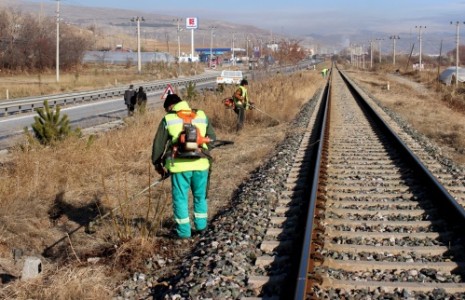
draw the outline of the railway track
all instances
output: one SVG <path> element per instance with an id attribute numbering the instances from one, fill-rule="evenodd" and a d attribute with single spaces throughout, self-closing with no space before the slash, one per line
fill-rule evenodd
<path id="1" fill-rule="evenodd" d="M 287 179 L 288 191 L 281 194 L 269 222 L 269 229 L 261 245 L 264 255 L 257 258 L 255 263 L 267 273 L 249 277 L 249 285 L 261 290 L 262 298 L 290 298 L 291 293 L 295 299 L 403 299 L 465 299 L 465 242 L 464 177 L 451 172 L 426 153 L 424 149 L 405 133 L 373 102 L 368 107 L 351 82 L 335 70 L 326 90 L 309 124 L 309 131 L 304 138 L 296 156 L 296 162 Z M 301 256 L 298 266 L 295 266 L 297 255 Z M 325 112 L 325 96 L 328 100 L 326 116 Z M 314 133 L 322 130 L 324 137 Z M 305 220 L 306 211 L 311 218 Z M 385 130 L 390 126 L 394 133 Z M 384 119 L 379 120 L 372 112 Z"/>
<path id="2" fill-rule="evenodd" d="M 463 206 L 465 179 L 461 171 L 439 163 L 416 138 L 412 137 L 372 100 L 365 97 L 363 91 L 351 85 L 350 79 L 336 69 L 320 97 L 315 96 L 301 111 L 292 132 L 276 150 L 276 154 L 241 187 L 232 207 L 212 221 L 211 230 L 195 238 L 192 251 L 182 259 L 181 266 L 165 274 L 165 267 L 150 275 L 150 281 L 140 280 L 138 274 L 122 286 L 121 295 L 142 292 L 144 296 L 151 295 L 156 299 L 239 299 L 243 300 L 270 299 L 465 299 L 465 248 L 464 243 L 465 211 Z"/>

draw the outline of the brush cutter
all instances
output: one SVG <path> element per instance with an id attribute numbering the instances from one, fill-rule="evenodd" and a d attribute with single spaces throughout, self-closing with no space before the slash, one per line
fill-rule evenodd
<path id="1" fill-rule="evenodd" d="M 280 122 L 281 122 L 280 120 L 274 117 L 262 110 L 258 108 L 253 104 L 249 104 L 249 107 L 253 108 L 253 109 L 258 111 L 277 121 Z"/>
<path id="2" fill-rule="evenodd" d="M 46 257 L 51 249 L 65 240 L 69 239 L 71 234 L 73 234 L 85 226 L 85 233 L 94 233 L 95 231 L 94 227 L 95 223 L 109 216 L 117 210 L 128 204 L 130 202 L 147 191 L 151 188 L 159 184 L 164 181 L 168 177 L 162 177 L 162 178 L 152 183 L 152 184 L 135 194 L 127 200 L 103 215 L 85 224 L 83 224 L 71 231 L 66 233 L 66 235 L 61 238 L 51 245 L 45 248 L 43 252 L 44 257 L 45 255 Z"/>

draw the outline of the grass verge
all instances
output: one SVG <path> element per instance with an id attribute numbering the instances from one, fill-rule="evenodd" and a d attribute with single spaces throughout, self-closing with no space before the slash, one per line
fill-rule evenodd
<path id="1" fill-rule="evenodd" d="M 99 136 L 90 143 L 88 137 L 81 139 L 73 137 L 55 147 L 39 147 L 22 143 L 12 151 L 12 159 L 3 163 L 0 173 L 0 259 L 12 262 L 12 249 L 21 249 L 24 255 L 40 255 L 48 247 L 74 229 L 115 208 L 119 208 L 107 219 L 95 225 L 94 234 L 87 234 L 81 229 L 50 250 L 44 264 L 44 275 L 30 282 L 13 281 L 0 289 L 0 297 L 22 299 L 32 298 L 49 299 L 71 299 L 70 289 L 76 291 L 79 299 L 110 299 L 118 281 L 136 270 L 143 271 L 148 258 L 166 257 L 175 258 L 182 254 L 183 250 L 173 246 L 173 241 L 163 236 L 173 228 L 169 181 L 165 181 L 141 196 L 124 205 L 132 196 L 158 178 L 154 171 L 150 161 L 152 141 L 163 111 L 158 109 L 141 116 L 127 119 L 124 128 L 108 132 Z M 209 217 L 228 206 L 231 196 L 240 183 L 247 179 L 249 173 L 266 160 L 267 156 L 292 128 L 288 128 L 288 124 L 324 81 L 315 70 L 291 75 L 278 75 L 263 81 L 249 83 L 249 93 L 256 106 L 274 118 L 255 110 L 247 112 L 246 125 L 243 131 L 238 134 L 234 132 L 236 117 L 232 111 L 224 108 L 221 100 L 232 94 L 232 89 L 227 89 L 221 94 L 206 91 L 190 102 L 192 107 L 204 109 L 211 120 L 219 139 L 234 141 L 234 145 L 215 149 L 210 195 Z M 3 271 L 15 277 L 19 276 L 18 267 Z M 89 272 L 96 272 L 91 277 Z"/>

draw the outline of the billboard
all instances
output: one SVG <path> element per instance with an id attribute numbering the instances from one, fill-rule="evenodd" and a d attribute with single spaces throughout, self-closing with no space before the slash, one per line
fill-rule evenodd
<path id="1" fill-rule="evenodd" d="M 198 29 L 198 18 L 196 17 L 190 17 L 186 18 L 186 29 Z"/>

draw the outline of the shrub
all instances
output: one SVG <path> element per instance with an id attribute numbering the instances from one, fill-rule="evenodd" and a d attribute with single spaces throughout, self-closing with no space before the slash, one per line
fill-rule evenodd
<path id="1" fill-rule="evenodd" d="M 44 107 L 36 109 L 38 116 L 34 117 L 35 122 L 31 126 L 33 130 L 35 138 L 43 145 L 49 145 L 54 142 L 62 140 L 71 135 L 75 134 L 80 136 L 80 129 L 78 128 L 72 132 L 68 117 L 66 114 L 60 116 L 60 106 L 57 106 L 55 110 L 51 109 L 48 104 L 48 100 L 44 100 Z"/>
<path id="2" fill-rule="evenodd" d="M 194 100 L 198 95 L 198 93 L 196 89 L 196 83 L 190 82 L 185 86 L 185 88 L 183 98 L 188 101 Z"/>

